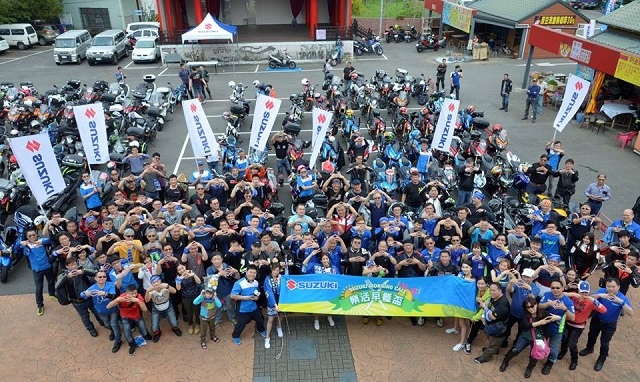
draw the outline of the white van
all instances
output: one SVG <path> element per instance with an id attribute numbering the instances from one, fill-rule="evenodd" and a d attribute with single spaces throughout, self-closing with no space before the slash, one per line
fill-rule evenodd
<path id="1" fill-rule="evenodd" d="M 31 24 L 23 23 L 21 24 L 6 24 L 0 25 L 0 36 L 4 38 L 10 46 L 16 47 L 21 50 L 31 47 L 39 41 L 35 30 Z"/>
<path id="2" fill-rule="evenodd" d="M 54 44 L 54 60 L 57 65 L 68 62 L 80 64 L 86 57 L 87 51 L 91 46 L 92 41 L 90 33 L 86 30 L 71 30 L 56 37 Z"/>
<path id="3" fill-rule="evenodd" d="M 153 29 L 157 31 L 159 31 L 160 27 L 160 23 L 158 22 L 134 22 L 128 24 L 125 32 L 127 36 L 139 29 Z"/>

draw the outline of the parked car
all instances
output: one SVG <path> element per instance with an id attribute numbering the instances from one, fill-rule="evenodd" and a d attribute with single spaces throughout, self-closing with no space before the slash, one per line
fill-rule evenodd
<path id="1" fill-rule="evenodd" d="M 0 37 L 0 54 L 2 54 L 6 52 L 9 48 L 9 46 L 7 42 L 4 38 Z"/>
<path id="2" fill-rule="evenodd" d="M 160 54 L 159 40 L 154 37 L 143 37 L 138 39 L 132 53 L 132 60 L 135 64 L 142 62 L 158 62 L 160 59 L 161 52 Z"/>
<path id="3" fill-rule="evenodd" d="M 157 29 L 139 29 L 128 35 L 125 41 L 126 47 L 130 50 L 134 48 L 137 40 L 144 38 L 159 38 L 159 34 Z"/>
<path id="4" fill-rule="evenodd" d="M 93 65 L 97 62 L 110 62 L 116 65 L 120 58 L 127 57 L 128 53 L 125 44 L 125 35 L 123 30 L 107 30 L 93 37 L 92 45 L 87 51 L 86 57 L 89 65 Z"/>
<path id="5" fill-rule="evenodd" d="M 58 65 L 68 62 L 74 62 L 80 64 L 87 55 L 87 50 L 91 47 L 92 41 L 91 36 L 87 30 L 71 30 L 73 31 L 65 32 L 57 37 L 54 44 L 54 62 Z"/>
<path id="6" fill-rule="evenodd" d="M 55 38 L 59 35 L 58 28 L 54 25 L 34 25 L 38 39 L 38 43 L 42 46 L 46 45 L 51 44 L 55 41 Z"/>
<path id="7" fill-rule="evenodd" d="M 138 30 L 143 29 L 152 29 L 158 31 L 159 31 L 160 26 L 160 22 L 134 22 L 128 24 L 125 31 L 127 35 L 127 36 Z"/>
<path id="8" fill-rule="evenodd" d="M 38 40 L 35 30 L 32 25 L 24 23 L 19 23 L 17 24 L 6 24 L 0 25 L 0 36 L 2 36 L 10 46 L 14 46 L 21 50 L 31 48 Z"/>

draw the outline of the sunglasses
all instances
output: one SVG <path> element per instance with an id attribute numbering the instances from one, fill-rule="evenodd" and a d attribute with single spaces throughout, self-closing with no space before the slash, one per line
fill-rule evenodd
<path id="1" fill-rule="evenodd" d="M 527 305 L 526 308 L 529 309 L 534 308 L 538 305 Z"/>
<path id="2" fill-rule="evenodd" d="M 95 276 L 96 279 L 102 279 L 106 278 L 106 276 Z"/>
<path id="3" fill-rule="evenodd" d="M 134 235 L 125 235 L 125 237 L 130 238 L 134 237 Z"/>

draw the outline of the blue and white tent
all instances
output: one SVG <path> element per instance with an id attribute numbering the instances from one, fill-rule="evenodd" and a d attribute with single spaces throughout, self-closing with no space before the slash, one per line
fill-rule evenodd
<path id="1" fill-rule="evenodd" d="M 237 27 L 225 24 L 220 21 L 215 19 L 212 15 L 208 13 L 201 23 L 198 26 L 182 35 L 182 44 L 189 41 L 210 40 L 224 40 L 232 42 L 237 39 Z"/>

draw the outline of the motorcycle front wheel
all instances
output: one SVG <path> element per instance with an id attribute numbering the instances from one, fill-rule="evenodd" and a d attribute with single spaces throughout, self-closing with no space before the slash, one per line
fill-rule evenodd
<path id="1" fill-rule="evenodd" d="M 440 47 L 439 44 L 436 44 L 434 47 L 434 52 L 439 50 Z"/>
<path id="2" fill-rule="evenodd" d="M 275 62 L 273 61 L 269 61 L 269 63 L 268 64 L 271 69 L 275 69 L 277 66 Z"/>
<path id="3" fill-rule="evenodd" d="M 354 50 L 354 54 L 357 56 L 361 56 L 365 53 L 364 52 L 361 48 L 357 48 Z"/>
<path id="4" fill-rule="evenodd" d="M 377 55 L 382 55 L 383 53 L 383 48 L 380 46 L 379 46 L 374 49 L 374 50 Z"/>
<path id="5" fill-rule="evenodd" d="M 338 63 L 339 62 L 335 59 L 331 59 L 330 61 L 330 65 L 332 66 L 336 66 Z"/>
<path id="6" fill-rule="evenodd" d="M 291 69 L 295 69 L 296 67 L 296 63 L 294 61 L 290 61 L 288 64 L 288 67 Z"/>

